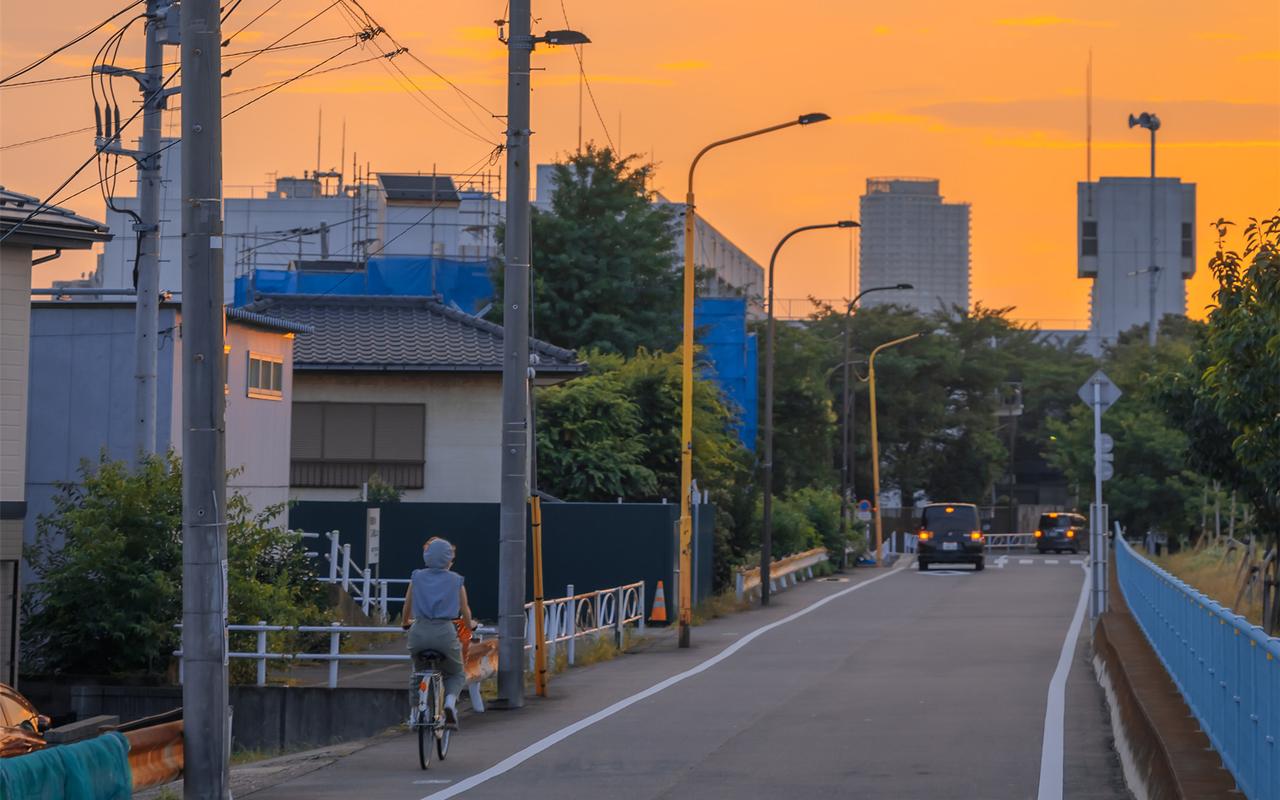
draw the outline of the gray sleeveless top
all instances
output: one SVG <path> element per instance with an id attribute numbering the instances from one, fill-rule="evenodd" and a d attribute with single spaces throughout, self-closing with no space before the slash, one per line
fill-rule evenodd
<path id="1" fill-rule="evenodd" d="M 413 615 L 417 619 L 455 619 L 461 615 L 460 602 L 460 592 L 464 582 L 463 576 L 448 570 L 435 568 L 416 569 L 411 575 Z"/>

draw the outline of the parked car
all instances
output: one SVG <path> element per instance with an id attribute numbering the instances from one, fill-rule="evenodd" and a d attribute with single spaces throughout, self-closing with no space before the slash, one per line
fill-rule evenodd
<path id="1" fill-rule="evenodd" d="M 21 755 L 45 748 L 46 744 L 43 734 L 50 727 L 50 718 L 40 714 L 30 702 L 14 689 L 6 684 L 0 683 L 0 758 Z"/>
<path id="2" fill-rule="evenodd" d="M 1036 547 L 1039 553 L 1056 552 L 1064 552 L 1077 553 L 1086 545 L 1088 537 L 1088 522 L 1086 517 L 1077 513 L 1051 512 L 1042 515 L 1034 535 Z"/>
<path id="3" fill-rule="evenodd" d="M 973 503 L 932 503 L 923 508 L 920 522 L 917 563 L 919 571 L 926 571 L 932 563 L 972 563 L 976 570 L 983 570 L 985 565 L 985 537 L 979 520 L 978 509 Z"/>

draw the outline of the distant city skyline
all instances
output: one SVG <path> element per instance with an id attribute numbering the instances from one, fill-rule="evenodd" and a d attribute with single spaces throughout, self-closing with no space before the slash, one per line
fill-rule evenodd
<path id="1" fill-rule="evenodd" d="M 659 164 L 653 188 L 679 200 L 691 155 L 707 141 L 814 110 L 832 114 L 833 122 L 766 138 L 711 156 L 699 170 L 699 210 L 756 261 L 764 261 L 779 236 L 797 225 L 851 216 L 867 177 L 889 173 L 939 177 L 946 195 L 972 204 L 971 302 L 1016 307 L 1015 317 L 1086 321 L 1090 287 L 1076 278 L 1075 183 L 1084 180 L 1084 72 L 1090 48 L 1094 56 L 1094 178 L 1146 174 L 1146 137 L 1126 127 L 1127 113 L 1148 110 L 1162 116 L 1158 174 L 1197 184 L 1196 236 L 1210 236 L 1209 221 L 1271 214 L 1280 193 L 1280 7 L 1176 7 L 1153 15 L 1144 5 L 1087 0 L 1069 5 L 988 3 L 961 8 L 939 0 L 917 0 L 869 10 L 801 0 L 780 14 L 726 14 L 721 4 L 656 0 L 643 9 L 568 1 L 568 24 L 592 36 L 582 55 L 592 85 L 579 118 L 578 64 L 569 48 L 541 49 L 535 54 L 534 159 L 541 163 L 572 152 L 582 137 L 652 158 Z M 479 162 L 500 135 L 505 58 L 491 19 L 501 10 L 460 3 L 431 9 L 374 0 L 367 8 L 398 40 L 457 84 L 457 92 L 413 61 L 397 61 L 423 93 L 373 63 L 291 83 L 226 122 L 225 183 L 264 185 L 268 173 L 295 174 L 315 167 L 317 112 L 323 108 L 322 167 L 345 167 L 355 153 L 376 170 L 460 172 Z M 17 148 L 12 144 L 93 125 L 88 81 L 70 80 L 0 91 L 0 182 L 14 190 L 43 195 L 58 185 L 91 151 L 92 130 Z M 68 0 L 56 15 L 16 0 L 0 0 L 0 72 L 6 74 L 77 34 L 104 15 L 98 3 Z M 845 296 L 851 257 L 846 236 L 797 240 L 779 274 L 778 297 Z M 296 75 L 347 45 L 340 42 L 261 55 L 226 79 L 227 93 Z M 285 2 L 236 37 L 227 53 L 266 46 L 319 9 Z M 24 77 L 35 79 L 87 73 L 97 40 L 91 38 Z M 1214 285 L 1205 264 L 1214 246 L 1204 237 L 1188 289 L 1188 314 L 1202 317 Z M 287 41 L 298 42 L 352 33 L 341 12 L 328 12 Z M 36 269 L 38 284 L 92 270 L 91 259 L 71 254 Z M 65 202 L 79 213 L 104 219 L 103 201 L 95 189 Z M 141 35 L 126 35 L 117 63 L 139 63 Z M 558 5 L 542 3 L 540 28 L 566 27 Z M 241 7 L 226 24 L 232 34 L 266 6 Z M 122 110 L 134 108 L 134 86 L 119 78 L 115 88 Z M 425 93 L 457 119 L 443 122 L 426 109 Z M 69 187 L 73 192 L 97 179 L 92 166 Z M 376 51 L 356 50 L 332 64 L 369 58 Z M 131 174 L 122 174 L 116 193 L 132 195 Z M 637 26 L 663 33 L 638 37 Z"/>

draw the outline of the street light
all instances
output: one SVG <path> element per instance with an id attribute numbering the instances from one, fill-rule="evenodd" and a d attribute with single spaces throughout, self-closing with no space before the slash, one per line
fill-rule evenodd
<path id="1" fill-rule="evenodd" d="M 881 566 L 881 552 L 883 541 L 880 502 L 879 454 L 878 439 L 875 370 L 875 358 L 881 351 L 917 338 L 923 334 L 917 333 L 881 344 L 872 351 L 869 360 L 868 380 L 870 385 L 871 426 L 873 479 L 873 493 L 872 500 L 876 539 L 874 562 L 876 566 Z"/>
<path id="2" fill-rule="evenodd" d="M 763 476 L 763 514 L 760 562 L 761 605 L 769 605 L 772 532 L 773 423 L 774 358 L 776 318 L 774 312 L 774 274 L 777 255 L 783 246 L 794 236 L 802 232 L 823 229 L 860 227 L 856 221 L 842 220 L 837 222 L 802 226 L 790 231 L 778 242 L 771 255 L 767 277 L 767 333 L 765 379 L 765 430 Z"/>
<path id="3" fill-rule="evenodd" d="M 844 349 L 843 364 L 841 450 L 841 518 L 842 532 L 846 538 L 848 534 L 852 485 L 850 465 L 852 396 L 849 378 L 851 355 L 851 321 L 852 313 L 862 297 L 872 292 L 903 290 L 912 290 L 914 286 L 908 283 L 900 283 L 893 286 L 882 286 L 869 288 L 861 291 L 847 304 L 843 329 Z M 846 557 L 843 551 L 840 556 L 841 567 L 846 566 Z"/>
<path id="4" fill-rule="evenodd" d="M 1148 342 L 1150 347 L 1154 348 L 1157 340 L 1157 291 L 1160 269 L 1156 262 L 1156 169 L 1155 164 L 1156 142 L 1156 132 L 1162 125 L 1156 113 L 1144 112 L 1137 116 L 1130 114 L 1128 118 L 1129 128 L 1140 127 L 1150 130 L 1150 181 L 1149 212 L 1150 262 L 1147 271 L 1149 275 L 1149 321 Z"/>
<path id="5" fill-rule="evenodd" d="M 714 148 L 798 125 L 805 126 L 831 119 L 824 113 L 808 113 L 786 122 L 713 142 L 702 148 L 696 155 L 690 165 L 686 198 L 684 238 L 682 377 L 680 517 L 679 522 L 679 585 L 678 646 L 684 648 L 689 647 L 692 610 L 692 522 L 690 514 L 690 494 L 693 480 L 692 465 L 694 326 L 695 269 L 694 264 L 695 209 L 694 180 L 695 169 L 702 157 Z"/>

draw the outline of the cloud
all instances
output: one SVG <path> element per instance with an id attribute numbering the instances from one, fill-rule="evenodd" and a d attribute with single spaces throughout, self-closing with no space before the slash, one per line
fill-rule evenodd
<path id="1" fill-rule="evenodd" d="M 1048 15 L 998 19 L 996 24 L 1006 27 L 1036 28 L 1043 27 L 1077 27 L 1100 28 L 1115 27 L 1116 23 L 1111 21 L 1072 18 Z"/>
<path id="2" fill-rule="evenodd" d="M 1233 103 L 1209 100 L 1158 101 L 1095 98 L 1093 112 L 1094 132 L 1097 137 L 1122 137 L 1128 133 L 1126 123 L 1128 114 L 1146 110 L 1156 112 L 1164 122 L 1159 135 L 1164 143 L 1275 140 L 1280 129 L 1280 106 L 1264 103 Z M 996 130 L 1009 134 L 1034 132 L 1068 134 L 1071 139 L 1082 137 L 1085 118 L 1084 97 L 1054 97 L 1001 101 L 965 101 L 937 103 L 906 109 L 906 113 L 930 118 L 956 127 Z"/>
<path id="3" fill-rule="evenodd" d="M 878 36 L 888 36 L 892 32 L 889 26 L 881 24 L 874 26 L 873 33 Z"/>
<path id="4" fill-rule="evenodd" d="M 1244 38 L 1243 34 L 1232 32 L 1201 32 L 1196 34 L 1196 38 L 1207 41 L 1231 41 L 1240 40 Z"/>
<path id="5" fill-rule="evenodd" d="M 701 60 L 691 59 L 664 63 L 660 65 L 660 69 L 671 71 L 692 71 L 705 69 L 709 67 L 708 62 Z"/>
<path id="6" fill-rule="evenodd" d="M 1266 51 L 1245 54 L 1240 60 L 1251 62 L 1256 61 L 1263 61 L 1267 62 L 1276 61 L 1280 61 L 1280 50 Z"/>

